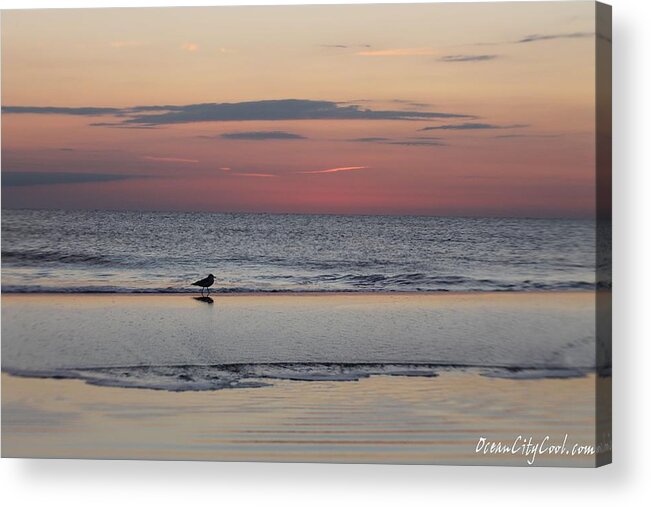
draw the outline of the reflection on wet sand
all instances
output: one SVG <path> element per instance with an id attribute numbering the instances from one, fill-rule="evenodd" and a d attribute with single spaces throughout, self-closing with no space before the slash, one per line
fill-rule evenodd
<path id="1" fill-rule="evenodd" d="M 269 388 L 176 393 L 172 392 L 90 386 L 75 380 L 26 379 L 3 375 L 2 456 L 259 461 L 299 461 L 525 465 L 525 457 L 511 454 L 478 455 L 474 450 L 480 437 L 508 442 L 521 435 L 539 441 L 549 434 L 551 442 L 562 442 L 566 433 L 570 442 L 593 445 L 595 440 L 594 397 L 595 378 L 519 380 L 488 378 L 467 372 L 451 371 L 432 378 L 377 376 L 352 382 L 302 382 L 275 380 Z M 593 456 L 540 456 L 536 458 L 535 465 L 593 466 Z M 610 383 L 609 377 L 596 381 Z"/>
<path id="2" fill-rule="evenodd" d="M 194 300 L 205 303 L 210 304 L 214 304 L 214 300 L 212 297 L 208 296 L 199 296 L 197 297 L 193 297 Z"/>

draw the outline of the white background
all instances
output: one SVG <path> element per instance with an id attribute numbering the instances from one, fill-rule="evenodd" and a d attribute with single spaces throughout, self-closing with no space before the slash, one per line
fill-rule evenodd
<path id="1" fill-rule="evenodd" d="M 651 312 L 649 293 L 649 209 L 651 186 L 650 134 L 651 111 L 649 105 L 651 46 L 651 3 L 647 0 L 613 0 L 614 160 L 614 408 L 614 464 L 600 469 L 581 469 L 356 465 L 95 461 L 70 460 L 0 460 L 1 497 L 5 505 L 42 505 L 47 507 L 85 505 L 96 507 L 140 504 L 145 506 L 254 505 L 268 506 L 377 505 L 525 506 L 648 505 L 651 500 L 651 420 L 649 411 L 651 350 L 648 316 Z M 275 4 L 274 0 L 229 1 L 132 1 L 86 0 L 18 1 L 0 0 L 0 8 L 250 4 Z M 356 0 L 333 2 L 313 0 L 307 3 L 352 3 Z M 284 0 L 285 5 L 307 2 Z"/>

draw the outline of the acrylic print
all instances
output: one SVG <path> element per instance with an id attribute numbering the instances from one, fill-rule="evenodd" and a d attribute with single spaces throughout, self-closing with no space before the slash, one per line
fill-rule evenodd
<path id="1" fill-rule="evenodd" d="M 547 466 L 590 467 L 610 462 L 610 7 L 592 2 L 557 2 L 46 10 L 2 11 L 2 455 L 8 457 Z"/>

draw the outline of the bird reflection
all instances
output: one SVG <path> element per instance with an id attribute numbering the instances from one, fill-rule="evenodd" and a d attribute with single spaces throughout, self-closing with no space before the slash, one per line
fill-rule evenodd
<path id="1" fill-rule="evenodd" d="M 200 296 L 198 297 L 193 297 L 193 299 L 208 304 L 213 304 L 214 302 L 213 298 L 212 298 L 209 296 Z"/>

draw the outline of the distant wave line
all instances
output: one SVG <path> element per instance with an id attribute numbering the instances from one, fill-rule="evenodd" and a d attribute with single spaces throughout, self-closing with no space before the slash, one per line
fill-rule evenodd
<path id="1" fill-rule="evenodd" d="M 495 287 L 477 288 L 463 287 L 453 288 L 431 287 L 410 287 L 406 285 L 399 287 L 334 287 L 330 288 L 316 287 L 302 289 L 288 288 L 230 287 L 214 288 L 211 292 L 217 294 L 254 294 L 259 293 L 282 294 L 339 293 L 421 293 L 456 292 L 460 293 L 521 292 L 580 291 L 591 291 L 597 288 L 608 288 L 609 286 L 587 282 L 575 282 L 571 283 L 539 284 L 526 287 Z M 3 285 L 1 292 L 11 294 L 36 294 L 40 293 L 49 294 L 191 294 L 197 291 L 188 287 L 148 288 L 135 288 L 108 286 L 51 287 L 35 285 L 31 286 L 25 285 L 21 286 Z"/>

